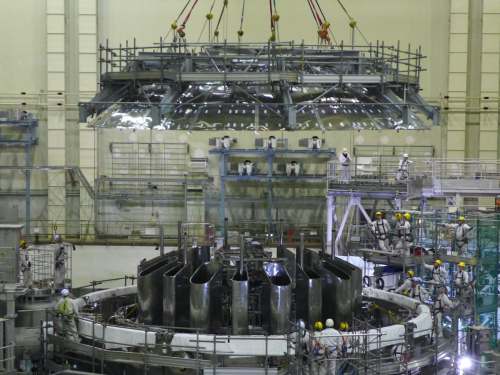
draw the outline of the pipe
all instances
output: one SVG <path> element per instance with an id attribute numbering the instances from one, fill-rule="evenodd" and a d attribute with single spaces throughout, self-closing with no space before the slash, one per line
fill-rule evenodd
<path id="1" fill-rule="evenodd" d="M 241 234 L 240 237 L 240 275 L 243 275 L 244 269 L 244 234 Z"/>
<path id="2" fill-rule="evenodd" d="M 280 246 L 283 246 L 283 219 L 280 219 Z"/>
<path id="3" fill-rule="evenodd" d="M 164 256 L 164 226 L 161 226 L 160 229 L 160 238 L 159 242 L 160 256 Z"/>
<path id="4" fill-rule="evenodd" d="M 198 246 L 197 242 L 197 238 L 196 237 L 192 237 L 192 247 L 194 248 Z"/>
<path id="5" fill-rule="evenodd" d="M 301 269 L 303 269 L 304 253 L 304 233 L 300 233 L 300 265 Z"/>
<path id="6" fill-rule="evenodd" d="M 331 241 L 332 241 L 332 237 L 333 219 L 333 205 L 334 197 L 330 196 L 327 199 L 327 243 Z"/>
<path id="7" fill-rule="evenodd" d="M 178 246 L 179 256 L 182 248 L 181 236 L 182 230 L 182 221 L 179 220 L 178 223 Z"/>
<path id="8" fill-rule="evenodd" d="M 187 249 L 188 245 L 187 234 L 185 231 L 184 236 L 184 264 L 186 265 L 188 263 L 187 258 Z"/>
<path id="9" fill-rule="evenodd" d="M 229 250 L 228 235 L 228 218 L 225 218 L 224 221 L 224 246 L 226 250 Z"/>

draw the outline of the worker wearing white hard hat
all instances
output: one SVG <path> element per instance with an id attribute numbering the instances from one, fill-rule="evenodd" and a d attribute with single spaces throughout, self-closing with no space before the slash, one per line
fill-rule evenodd
<path id="1" fill-rule="evenodd" d="M 33 275 L 32 266 L 31 262 L 29 258 L 29 253 L 26 251 L 22 251 L 20 254 L 21 263 L 21 267 L 20 268 L 23 275 L 23 283 L 26 287 L 31 289 L 32 288 L 33 280 Z"/>
<path id="2" fill-rule="evenodd" d="M 295 354 L 297 355 L 299 359 L 304 360 L 302 361 L 307 362 L 307 359 L 310 354 L 310 341 L 311 339 L 309 331 L 306 328 L 304 321 L 300 320 L 296 328 L 296 331 L 291 334 L 292 343 L 295 350 Z"/>
<path id="3" fill-rule="evenodd" d="M 379 250 L 384 251 L 389 251 L 389 234 L 391 230 L 390 225 L 388 221 L 382 218 L 382 213 L 377 211 L 376 215 L 376 220 L 371 223 L 374 231 L 377 237 Z"/>
<path id="4" fill-rule="evenodd" d="M 71 297 L 70 293 L 68 289 L 64 289 L 61 291 L 62 297 L 55 306 L 54 310 L 57 314 L 58 319 L 58 323 L 55 325 L 58 327 L 56 331 L 60 335 L 71 341 L 81 342 L 81 341 L 78 335 L 78 332 L 75 320 L 75 317 L 79 317 L 78 307 L 75 302 Z"/>
<path id="5" fill-rule="evenodd" d="M 341 172 L 340 176 L 342 183 L 348 184 L 350 179 L 350 169 L 351 157 L 348 152 L 347 148 L 343 148 L 342 152 L 339 157 L 340 164 L 341 164 L 340 170 Z"/>
<path id="6" fill-rule="evenodd" d="M 413 162 L 408 159 L 409 157 L 410 156 L 406 153 L 403 155 L 403 159 L 400 160 L 396 180 L 401 181 L 407 180 L 408 176 L 408 166 Z"/>
<path id="7" fill-rule="evenodd" d="M 412 280 L 412 287 L 409 292 L 408 295 L 410 298 L 414 298 L 420 302 L 424 302 L 427 300 L 429 293 L 425 290 L 421 284 L 422 280 L 420 277 L 413 277 Z"/>
<path id="8" fill-rule="evenodd" d="M 65 278 L 66 272 L 66 262 L 68 258 L 66 248 L 61 235 L 57 234 L 54 238 L 55 243 L 54 246 L 54 282 L 57 287 L 64 287 Z"/>
<path id="9" fill-rule="evenodd" d="M 413 238 L 411 225 L 409 221 L 411 217 L 410 213 L 405 213 L 402 217 L 402 222 L 400 223 L 398 228 L 399 232 L 400 240 L 395 247 L 401 254 L 405 254 L 406 256 L 410 256 L 410 249 L 413 244 Z"/>
<path id="10" fill-rule="evenodd" d="M 455 248 L 458 254 L 458 256 L 465 257 L 467 256 L 468 246 L 469 233 L 474 229 L 465 223 L 465 216 L 460 216 L 456 224 L 443 224 L 443 227 L 454 229 Z"/>
<path id="11" fill-rule="evenodd" d="M 338 331 L 334 327 L 334 323 L 333 319 L 327 319 L 325 323 L 326 328 L 322 332 L 322 337 L 323 345 L 325 348 L 325 360 L 326 364 L 325 367 L 326 371 L 325 374 L 336 374 L 337 363 L 338 353 L 341 348 L 342 344 L 342 340 Z"/>

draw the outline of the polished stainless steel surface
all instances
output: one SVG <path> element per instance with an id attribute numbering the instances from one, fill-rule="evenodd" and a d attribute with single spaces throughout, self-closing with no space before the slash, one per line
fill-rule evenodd
<path id="1" fill-rule="evenodd" d="M 231 283 L 231 291 L 232 295 L 231 308 L 231 325 L 233 335 L 247 335 L 249 331 L 248 304 L 248 294 L 249 290 L 248 279 L 248 275 L 246 267 L 240 265 L 240 268 L 237 268 L 235 273 L 232 278 Z M 241 264 L 245 264 L 240 259 Z"/>
<path id="2" fill-rule="evenodd" d="M 163 320 L 163 307 L 162 298 L 158 298 L 163 295 L 163 284 L 162 277 L 165 272 L 177 265 L 177 257 L 162 257 L 159 261 L 142 270 L 137 279 L 138 297 L 138 312 L 139 322 L 150 325 L 155 324 L 161 324 Z"/>
<path id="3" fill-rule="evenodd" d="M 210 261 L 210 246 L 206 245 L 200 245 L 202 246 L 193 247 L 189 249 L 187 253 L 188 261 L 191 265 L 192 270 L 192 274 L 203 264 Z"/>
<path id="4" fill-rule="evenodd" d="M 322 321 L 322 280 L 320 275 L 307 266 L 302 267 L 296 266 L 296 294 L 297 298 L 296 309 L 296 319 L 302 319 L 306 325 L 306 329 L 310 330 L 314 330 L 314 324 L 318 321 Z"/>
<path id="5" fill-rule="evenodd" d="M 185 264 L 187 264 L 188 261 L 187 254 L 188 243 L 187 238 L 187 233 L 184 233 L 184 240 L 183 249 L 184 257 L 183 255 L 184 263 Z"/>
<path id="6" fill-rule="evenodd" d="M 240 236 L 240 258 L 239 271 L 241 275 L 243 274 L 244 264 L 244 243 L 245 241 L 244 236 L 242 233 Z"/>
<path id="7" fill-rule="evenodd" d="M 163 256 L 164 254 L 164 229 L 165 229 L 163 225 L 160 228 L 160 235 L 159 242 L 160 256 Z"/>
<path id="8" fill-rule="evenodd" d="M 191 278 L 190 291 L 190 324 L 192 328 L 198 328 L 205 332 L 215 333 L 219 332 L 222 326 L 222 288 L 221 284 L 222 272 L 222 265 L 216 262 L 206 262 L 197 269 Z"/>
<path id="9" fill-rule="evenodd" d="M 356 296 L 354 302 L 353 309 L 354 315 L 358 317 L 362 314 L 362 272 L 361 268 L 357 267 L 350 263 L 340 258 L 336 257 L 333 261 L 334 263 L 351 276 L 352 288 L 353 295 Z"/>
<path id="10" fill-rule="evenodd" d="M 304 266 L 304 233 L 300 233 L 300 267 L 303 268 Z"/>
<path id="11" fill-rule="evenodd" d="M 322 276 L 322 320 L 323 322 L 330 318 L 334 320 L 335 327 L 339 329 L 340 323 L 352 321 L 351 316 L 352 307 L 355 297 L 352 293 L 350 276 L 344 272 L 334 264 L 321 261 L 321 265 L 315 264 L 313 270 Z"/>
<path id="12" fill-rule="evenodd" d="M 224 246 L 226 250 L 229 250 L 230 246 L 229 247 L 228 236 L 228 218 L 225 218 L 224 223 Z"/>
<path id="13" fill-rule="evenodd" d="M 296 254 L 291 251 L 288 249 L 281 246 L 280 245 L 277 249 L 277 254 L 278 258 L 287 258 L 287 260 L 283 262 L 289 275 L 292 280 L 295 280 L 296 276 L 296 263 L 297 265 L 296 258 Z"/>
<path id="14" fill-rule="evenodd" d="M 192 268 L 190 263 L 184 266 L 184 263 L 179 262 L 176 266 L 164 273 L 163 278 L 163 325 L 167 326 L 184 327 L 190 327 L 190 321 L 189 314 L 190 308 L 189 297 L 190 289 L 190 279 L 192 275 Z"/>
<path id="15" fill-rule="evenodd" d="M 291 303 L 292 281 L 284 265 L 273 263 L 262 266 L 267 277 L 268 284 L 267 298 L 263 295 L 264 302 L 269 304 L 269 316 L 262 319 L 268 319 L 268 330 L 269 334 L 286 334 L 288 329 L 288 322 L 290 318 L 291 308 Z"/>

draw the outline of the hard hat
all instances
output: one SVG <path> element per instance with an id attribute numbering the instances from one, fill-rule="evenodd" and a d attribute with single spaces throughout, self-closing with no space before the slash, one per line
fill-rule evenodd
<path id="1" fill-rule="evenodd" d="M 421 282 L 421 278 L 419 277 L 414 277 L 413 276 L 412 281 L 417 282 Z"/>
<path id="2" fill-rule="evenodd" d="M 459 266 L 464 267 L 466 266 L 464 262 L 460 262 L 459 265 Z"/>
<path id="3" fill-rule="evenodd" d="M 406 272 L 411 275 L 412 278 L 414 275 L 414 271 L 410 270 Z"/>
<path id="4" fill-rule="evenodd" d="M 326 327 L 333 327 L 334 325 L 334 321 L 331 319 L 327 319 L 326 322 Z"/>
<path id="5" fill-rule="evenodd" d="M 320 322 L 316 322 L 314 328 L 319 331 L 323 329 L 323 324 Z"/>
<path id="6" fill-rule="evenodd" d="M 305 329 L 305 324 L 303 320 L 300 320 L 299 323 L 300 328 Z"/>
<path id="7" fill-rule="evenodd" d="M 341 322 L 340 329 L 343 331 L 348 331 L 349 325 L 348 327 L 348 323 L 344 322 L 342 324 Z"/>
<path id="8" fill-rule="evenodd" d="M 70 292 L 69 291 L 68 289 L 63 289 L 61 292 L 62 296 L 64 297 L 68 296 Z"/>
<path id="9" fill-rule="evenodd" d="M 394 216 L 394 219 L 401 219 L 401 215 L 402 214 L 398 213 Z"/>
<path id="10" fill-rule="evenodd" d="M 441 261 L 440 260 L 436 260 L 435 263 L 438 263 L 436 264 L 441 265 Z"/>
<path id="11" fill-rule="evenodd" d="M 349 151 L 345 148 L 343 148 L 342 152 L 345 153 L 347 153 Z"/>
<path id="12" fill-rule="evenodd" d="M 376 215 L 382 215 L 381 212 L 377 212 Z"/>
<path id="13" fill-rule="evenodd" d="M 408 158 L 409 156 L 406 152 L 403 156 L 403 157 Z"/>
<path id="14" fill-rule="evenodd" d="M 465 217 L 464 216 L 460 216 L 458 220 L 464 220 L 465 222 Z"/>
<path id="15" fill-rule="evenodd" d="M 55 241 L 59 241 L 57 240 L 61 239 L 61 235 L 57 234 L 56 234 L 54 238 Z"/>
<path id="16" fill-rule="evenodd" d="M 409 220 L 411 216 L 409 213 L 405 213 L 404 216 L 405 218 Z"/>
<path id="17" fill-rule="evenodd" d="M 25 242 L 27 241 L 22 240 L 21 239 L 20 244 L 21 246 L 27 243 Z"/>

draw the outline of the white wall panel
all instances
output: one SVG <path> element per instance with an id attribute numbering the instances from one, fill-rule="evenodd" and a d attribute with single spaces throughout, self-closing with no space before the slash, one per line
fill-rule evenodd
<path id="1" fill-rule="evenodd" d="M 498 34 L 484 34 L 483 37 L 483 52 L 492 52 L 496 53 L 500 52 L 500 35 Z"/>
<path id="2" fill-rule="evenodd" d="M 482 58 L 482 72 L 485 73 L 495 73 L 499 71 L 500 62 L 499 58 L 500 54 L 490 53 L 483 53 Z M 499 87 L 497 87 L 495 91 L 497 91 Z"/>
<path id="3" fill-rule="evenodd" d="M 449 66 L 449 71 L 455 73 L 465 73 L 467 69 L 467 54 L 465 53 L 450 53 Z"/>
<path id="4" fill-rule="evenodd" d="M 94 81 L 95 79 L 95 74 L 97 71 L 97 69 L 96 54 L 80 54 L 79 56 L 79 60 L 80 72 L 83 73 L 94 73 Z"/>
<path id="5" fill-rule="evenodd" d="M 64 34 L 65 30 L 65 20 L 64 15 L 60 15 L 48 14 L 47 17 L 47 33 L 52 34 Z"/>
<path id="6" fill-rule="evenodd" d="M 49 72 L 60 72 L 64 71 L 65 67 L 65 60 L 64 53 L 49 53 L 47 57 L 47 68 Z"/>
<path id="7" fill-rule="evenodd" d="M 96 52 L 97 44 L 97 39 L 96 35 L 90 35 L 84 34 L 79 36 L 79 48 L 81 53 L 94 53 Z"/>
<path id="8" fill-rule="evenodd" d="M 64 72 L 60 73 L 52 72 L 48 72 L 47 75 L 47 79 L 48 83 L 47 86 L 49 91 L 65 92 L 65 77 Z"/>
<path id="9" fill-rule="evenodd" d="M 450 33 L 467 33 L 468 29 L 468 15 L 466 14 L 451 14 L 450 17 Z"/>
<path id="10" fill-rule="evenodd" d="M 450 52 L 467 52 L 467 41 L 468 37 L 466 33 L 464 34 L 450 34 Z"/>
<path id="11" fill-rule="evenodd" d="M 80 34 L 95 34 L 96 33 L 97 17 L 96 15 L 80 15 L 79 18 L 79 30 Z"/>
<path id="12" fill-rule="evenodd" d="M 64 40 L 64 34 L 51 34 L 47 35 L 47 52 L 52 53 L 64 53 L 65 49 Z"/>

